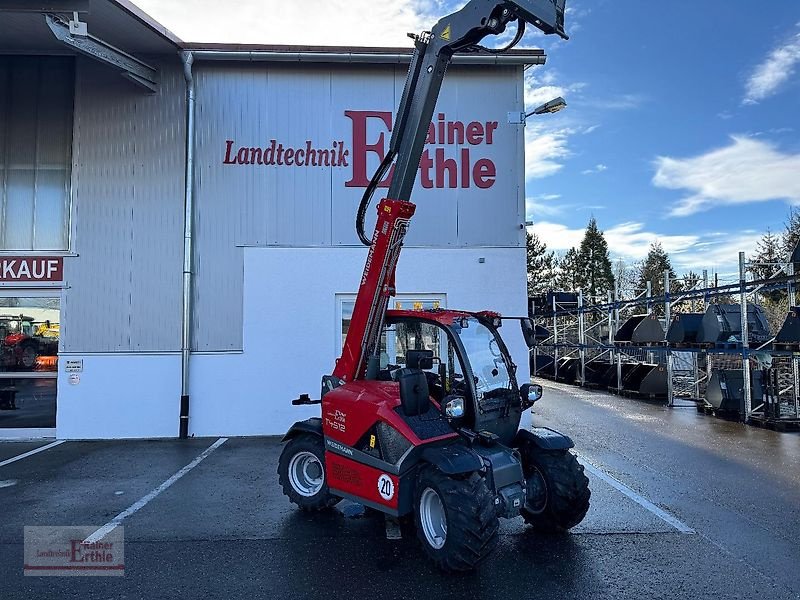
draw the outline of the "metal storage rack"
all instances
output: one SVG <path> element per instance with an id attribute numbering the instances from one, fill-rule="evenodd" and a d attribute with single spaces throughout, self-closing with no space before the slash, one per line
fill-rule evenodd
<path id="1" fill-rule="evenodd" d="M 586 302 L 583 293 L 579 290 L 576 302 L 566 305 L 554 296 L 546 311 L 530 314 L 535 323 L 549 329 L 550 336 L 533 349 L 533 366 L 539 365 L 539 356 L 550 353 L 555 359 L 555 379 L 558 379 L 558 361 L 567 358 L 578 359 L 577 372 L 574 383 L 581 386 L 595 387 L 591 375 L 587 383 L 587 372 L 600 365 L 616 366 L 616 392 L 623 393 L 623 364 L 646 361 L 663 366 L 667 369 L 666 405 L 674 407 L 677 398 L 701 403 L 713 370 L 735 358 L 735 367 L 741 370 L 744 406 L 739 416 L 743 422 L 771 426 L 777 424 L 800 426 L 800 339 L 795 347 L 772 347 L 775 337 L 751 347 L 748 326 L 748 305 L 753 303 L 757 294 L 777 290 L 787 290 L 790 308 L 795 306 L 795 276 L 792 263 L 774 265 L 774 274 L 767 279 L 749 280 L 747 269 L 755 264 L 747 263 L 744 253 L 739 253 L 739 283 L 709 286 L 707 270 L 703 272 L 703 278 L 688 289 L 673 292 L 669 272 L 664 273 L 665 294 L 653 297 L 651 287 L 631 299 L 622 299 L 618 289 L 603 302 Z M 691 302 L 692 307 L 701 306 L 706 312 L 710 304 L 724 296 L 738 296 L 741 337 L 736 343 L 675 345 L 666 341 L 647 344 L 615 343 L 614 338 L 625 318 L 643 310 L 650 316 L 656 305 L 663 305 L 665 332 L 669 329 L 671 318 L 679 306 Z M 754 406 L 751 374 L 756 356 L 761 357 L 762 353 L 771 357 L 774 370 L 763 400 L 759 397 Z"/>

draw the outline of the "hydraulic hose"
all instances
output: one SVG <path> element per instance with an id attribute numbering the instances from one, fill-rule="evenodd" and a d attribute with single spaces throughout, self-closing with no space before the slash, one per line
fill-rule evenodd
<path id="1" fill-rule="evenodd" d="M 361 243 L 367 246 L 371 246 L 371 239 L 366 236 L 364 229 L 366 214 L 367 210 L 375 191 L 390 167 L 396 155 L 395 151 L 389 150 L 378 168 L 373 175 L 361 199 L 356 216 L 356 230 Z"/>

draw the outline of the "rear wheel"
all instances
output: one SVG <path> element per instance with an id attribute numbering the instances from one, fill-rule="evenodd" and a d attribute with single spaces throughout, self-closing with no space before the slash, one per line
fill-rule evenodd
<path id="1" fill-rule="evenodd" d="M 499 522 L 494 509 L 493 497 L 483 477 L 475 472 L 463 480 L 449 477 L 433 467 L 426 467 L 421 472 L 418 480 L 414 515 L 417 534 L 426 553 L 441 569 L 448 571 L 468 571 L 474 569 L 491 553 L 497 542 Z"/>
<path id="2" fill-rule="evenodd" d="M 556 533 L 568 530 L 581 522 L 589 509 L 591 493 L 588 486 L 589 481 L 575 455 L 567 450 L 545 451 L 529 447 L 523 451 L 523 462 L 527 491 L 527 501 L 521 512 L 525 521 L 539 531 Z"/>
<path id="3" fill-rule="evenodd" d="M 319 511 L 330 507 L 338 502 L 339 498 L 331 495 L 327 484 L 324 460 L 324 447 L 321 437 L 309 435 L 299 435 L 288 442 L 281 454 L 278 467 L 279 480 L 285 495 L 295 504 L 305 511 Z"/>

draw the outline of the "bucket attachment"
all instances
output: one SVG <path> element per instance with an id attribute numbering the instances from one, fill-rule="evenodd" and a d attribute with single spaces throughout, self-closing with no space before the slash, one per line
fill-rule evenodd
<path id="1" fill-rule="evenodd" d="M 724 412 L 744 414 L 744 376 L 741 370 L 735 370 L 717 370 L 713 372 L 706 391 L 705 400 L 714 409 Z M 759 404 L 764 395 L 762 383 L 762 371 L 754 369 L 751 373 L 752 393 L 753 405 Z"/>
<path id="2" fill-rule="evenodd" d="M 722 344 L 742 344 L 741 317 L 741 308 L 739 304 L 712 304 L 708 308 L 703 318 L 698 339 L 699 343 Z M 747 312 L 750 344 L 759 344 L 767 342 L 771 338 L 769 326 L 763 310 L 760 306 L 749 304 Z"/>
<path id="3" fill-rule="evenodd" d="M 559 359 L 558 368 L 556 379 L 558 381 L 570 384 L 574 384 L 578 376 L 578 370 L 580 363 L 579 358 L 569 357 L 566 357 Z"/>
<path id="4" fill-rule="evenodd" d="M 592 386 L 601 385 L 607 370 L 611 365 L 605 362 L 593 362 L 585 364 L 585 383 Z"/>
<path id="5" fill-rule="evenodd" d="M 613 362 L 605 372 L 602 379 L 602 385 L 610 390 L 615 390 L 619 388 L 617 376 L 617 365 Z M 636 367 L 638 363 L 623 363 L 621 366 L 622 381 L 624 381 L 627 375 Z"/>
<path id="6" fill-rule="evenodd" d="M 554 367 L 555 362 L 553 356 L 550 355 L 538 354 L 535 359 L 531 355 L 531 374 L 535 377 L 542 377 L 550 379 L 553 379 L 555 374 Z"/>
<path id="7" fill-rule="evenodd" d="M 667 343 L 676 345 L 689 344 L 695 344 L 699 343 L 698 336 L 700 332 L 702 323 L 705 313 L 684 313 L 676 314 L 672 319 L 666 335 Z"/>
<path id="8" fill-rule="evenodd" d="M 615 343 L 619 343 L 637 345 L 651 345 L 664 342 L 665 336 L 664 330 L 658 318 L 654 315 L 637 315 L 628 319 L 618 331 L 614 337 Z"/>
<path id="9" fill-rule="evenodd" d="M 635 365 L 633 369 L 623 378 L 623 389 L 628 392 L 637 396 L 652 398 L 667 398 L 667 378 L 666 367 L 662 365 L 643 363 Z"/>
<path id="10" fill-rule="evenodd" d="M 787 315 L 781 328 L 777 334 L 775 341 L 776 344 L 785 344 L 789 345 L 800 346 L 800 307 L 792 307 Z"/>

